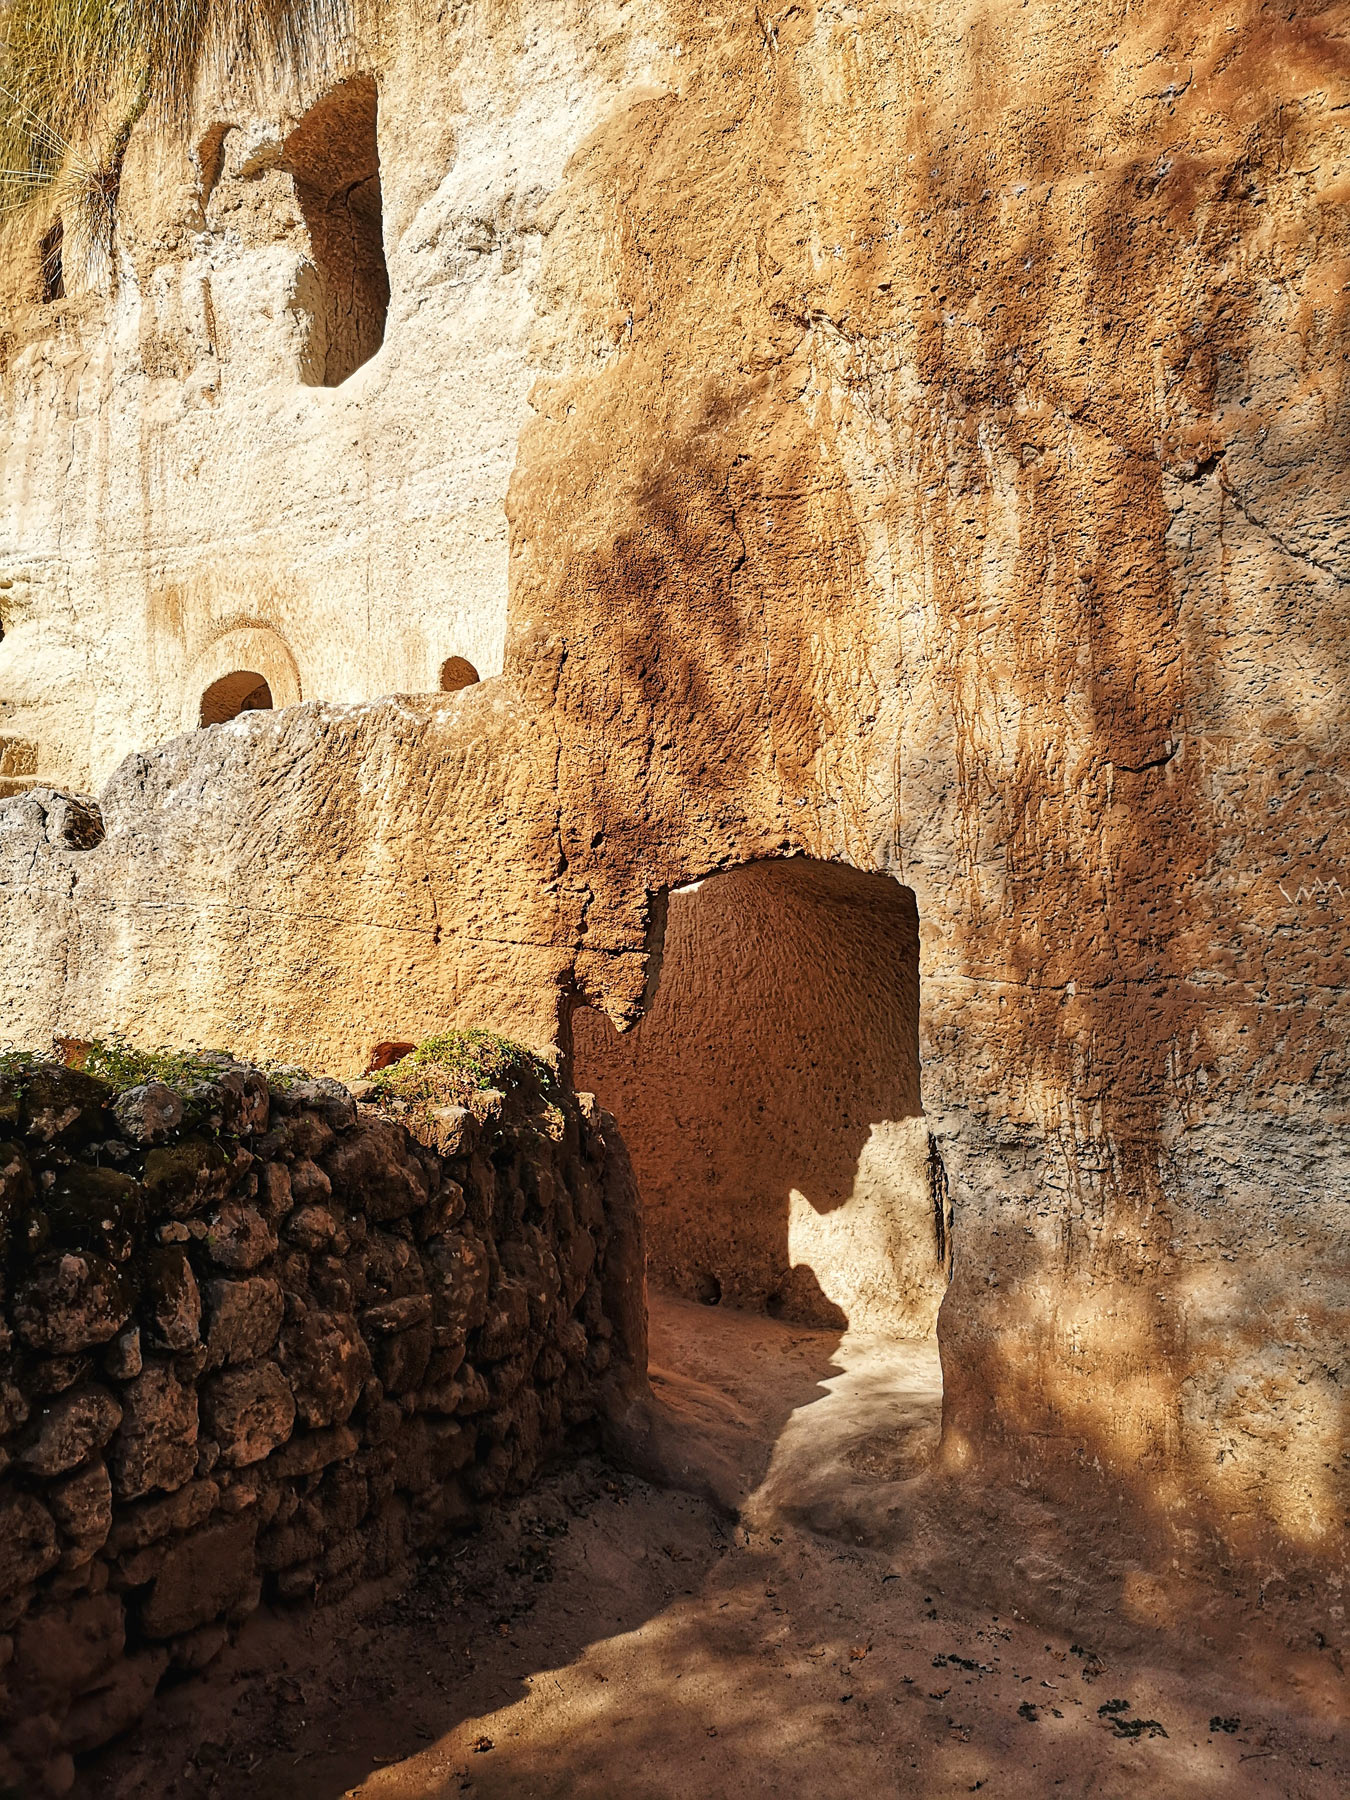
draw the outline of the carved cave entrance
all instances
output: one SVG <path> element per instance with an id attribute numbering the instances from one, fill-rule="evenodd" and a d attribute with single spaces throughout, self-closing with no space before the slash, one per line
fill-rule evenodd
<path id="1" fill-rule="evenodd" d="M 948 1277 L 948 1229 L 942 1192 L 935 1193 L 920 1095 L 918 1040 L 918 920 L 913 893 L 887 878 L 804 858 L 754 863 L 669 895 L 658 980 L 650 1011 L 631 1032 L 619 1036 L 599 1012 L 580 1008 L 571 1019 L 574 1080 L 614 1113 L 628 1143 L 644 1204 L 650 1285 L 683 1297 L 761 1311 L 792 1321 L 908 1338 L 931 1338 Z"/>
<path id="2" fill-rule="evenodd" d="M 272 710 L 274 702 L 268 681 L 257 672 L 244 670 L 226 675 L 213 682 L 202 695 L 200 710 L 200 723 L 202 727 L 225 723 L 247 711 Z"/>
<path id="3" fill-rule="evenodd" d="M 342 84 L 317 103 L 285 141 L 284 157 L 309 236 L 310 261 L 296 299 L 309 319 L 308 340 L 301 367 L 302 379 L 310 386 L 338 386 L 370 359 L 383 344 L 390 298 L 390 283 L 384 248 L 382 193 L 377 133 L 378 95 L 374 80 L 360 77 Z"/>

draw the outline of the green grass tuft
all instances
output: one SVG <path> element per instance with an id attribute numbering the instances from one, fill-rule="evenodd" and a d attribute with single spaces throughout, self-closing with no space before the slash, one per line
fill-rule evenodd
<path id="1" fill-rule="evenodd" d="M 438 1035 L 424 1041 L 407 1057 L 369 1078 L 379 1097 L 413 1104 L 463 1105 L 477 1093 L 493 1088 L 506 1091 L 534 1082 L 546 1095 L 556 1084 L 556 1072 L 545 1058 L 509 1040 L 478 1028 Z"/>
<path id="2" fill-rule="evenodd" d="M 34 1050 L 15 1048 L 0 1049 L 0 1084 L 20 1084 L 36 1068 L 50 1065 L 58 1061 L 51 1053 Z"/>
<path id="3" fill-rule="evenodd" d="M 85 1072 L 106 1082 L 119 1092 L 150 1082 L 157 1082 L 182 1095 L 198 1083 L 208 1083 L 219 1078 L 220 1067 L 210 1059 L 210 1053 L 202 1050 L 177 1050 L 163 1047 L 152 1050 L 141 1049 L 120 1038 L 90 1041 L 81 1063 Z"/>

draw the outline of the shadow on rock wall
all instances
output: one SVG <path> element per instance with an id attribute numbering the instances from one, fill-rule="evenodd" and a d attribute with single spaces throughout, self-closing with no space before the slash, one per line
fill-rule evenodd
<path id="1" fill-rule="evenodd" d="M 893 869 L 915 892 L 925 922 L 924 1097 L 952 1171 L 962 1252 L 944 1313 L 949 1469 L 1085 1500 L 1108 1557 L 1143 1530 L 1156 1580 L 1121 1579 L 1116 1599 L 1137 1618 L 1177 1618 L 1187 1602 L 1165 1590 L 1172 1560 L 1247 1565 L 1241 1603 L 1309 1587 L 1333 1544 L 1344 1476 L 1343 1295 L 1323 1278 L 1340 1256 L 1345 999 L 1330 834 L 1343 820 L 1343 656 L 1346 230 L 1333 95 L 1345 91 L 1344 7 L 1233 11 L 1023 10 L 982 5 L 924 21 L 875 5 L 846 23 L 809 7 L 758 48 L 749 7 L 685 17 L 693 53 L 680 95 L 634 107 L 577 161 L 578 213 L 605 222 L 612 267 L 576 298 L 624 320 L 604 370 L 562 385 L 527 436 L 515 487 L 517 614 L 562 648 L 553 658 L 570 880 L 596 891 L 589 927 L 605 943 L 604 860 L 633 897 L 749 857 L 803 853 Z M 582 948 L 583 991 L 619 1018 L 636 1003 Z M 1308 1644 L 1340 1634 L 1339 1595 L 1329 1590 Z M 553 594 L 586 623 L 585 655 L 573 655 Z"/>

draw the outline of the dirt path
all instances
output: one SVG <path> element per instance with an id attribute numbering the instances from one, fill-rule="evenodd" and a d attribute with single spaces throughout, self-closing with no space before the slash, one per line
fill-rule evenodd
<path id="1" fill-rule="evenodd" d="M 890 1557 L 848 1541 L 876 1501 L 922 1462 L 934 1443 L 937 1366 L 929 1345 L 883 1348 L 721 1311 L 661 1302 L 653 1315 L 654 1383 L 687 1429 L 705 1432 L 726 1484 L 757 1488 L 739 1525 L 703 1501 L 616 1476 L 596 1460 L 554 1475 L 480 1537 L 450 1546 L 385 1603 L 258 1622 L 210 1674 L 165 1696 L 151 1722 L 82 1775 L 80 1793 L 106 1800 L 342 1800 L 433 1800 L 463 1794 L 494 1800 L 782 1795 L 804 1800 L 859 1796 L 1058 1796 L 1339 1800 L 1350 1788 L 1350 1754 L 1334 1745 L 1335 1711 L 1323 1692 L 1298 1713 L 1245 1692 L 1241 1669 L 1167 1668 L 1104 1654 L 1011 1617 L 955 1603 Z"/>

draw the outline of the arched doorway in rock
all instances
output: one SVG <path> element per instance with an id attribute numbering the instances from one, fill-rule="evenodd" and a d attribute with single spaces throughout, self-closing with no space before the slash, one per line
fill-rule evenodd
<path id="1" fill-rule="evenodd" d="M 225 722 L 246 710 L 268 709 L 279 710 L 299 705 L 304 698 L 298 662 L 285 639 L 273 626 L 235 614 L 220 625 L 188 665 L 183 677 L 178 730 L 193 731 L 203 726 Z"/>
<path id="2" fill-rule="evenodd" d="M 200 706 L 200 726 L 205 727 L 225 723 L 245 712 L 273 709 L 274 703 L 270 686 L 266 679 L 256 671 L 240 670 L 223 676 L 211 683 L 202 694 Z"/>
<path id="3" fill-rule="evenodd" d="M 478 683 L 480 679 L 479 673 L 473 664 L 461 656 L 451 656 L 442 665 L 439 684 L 441 692 L 456 692 Z"/>
<path id="4" fill-rule="evenodd" d="M 570 1019 L 573 1080 L 614 1114 L 628 1144 L 644 1206 L 652 1288 L 810 1323 L 907 1338 L 931 1338 L 948 1277 L 949 1246 L 943 1183 L 935 1181 L 920 1093 L 918 1017 L 918 916 L 913 894 L 890 878 L 801 858 L 752 863 L 668 895 L 658 977 L 647 1015 L 623 1036 L 599 1012 L 581 1007 Z"/>

